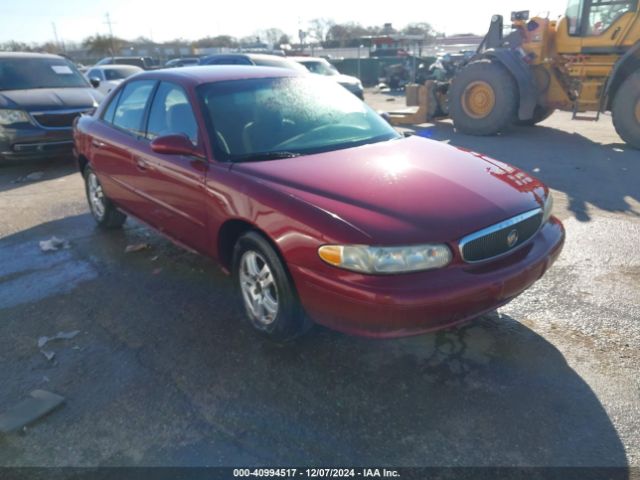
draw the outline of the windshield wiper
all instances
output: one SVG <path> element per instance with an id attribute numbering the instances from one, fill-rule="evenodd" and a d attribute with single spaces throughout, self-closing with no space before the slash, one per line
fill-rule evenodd
<path id="1" fill-rule="evenodd" d="M 273 160 L 298 157 L 302 154 L 288 151 L 274 151 L 272 152 L 262 152 L 238 155 L 230 155 L 229 157 L 231 161 L 236 162 L 248 162 L 269 160 Z"/>

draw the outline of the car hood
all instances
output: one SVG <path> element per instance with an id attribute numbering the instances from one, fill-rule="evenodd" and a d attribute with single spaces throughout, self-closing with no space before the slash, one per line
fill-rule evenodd
<path id="1" fill-rule="evenodd" d="M 79 88 L 32 89 L 24 90 L 10 90 L 0 91 L 0 108 L 15 108 L 30 111 L 47 110 L 85 108 L 92 108 L 98 105 L 104 96 L 94 88 L 89 87 L 83 88 Z"/>
<path id="2" fill-rule="evenodd" d="M 233 166 L 234 171 L 245 173 L 308 204 L 325 211 L 339 221 L 347 223 L 374 243 L 381 245 L 455 241 L 472 232 L 543 205 L 546 187 L 536 179 L 512 166 L 486 158 L 479 154 L 458 149 L 442 143 L 418 137 L 410 137 L 343 150 L 282 160 L 237 164 Z"/>

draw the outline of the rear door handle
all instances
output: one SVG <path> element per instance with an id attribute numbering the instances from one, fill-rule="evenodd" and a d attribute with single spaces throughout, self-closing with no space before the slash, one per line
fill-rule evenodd
<path id="1" fill-rule="evenodd" d="M 92 145 L 97 148 L 102 148 L 106 146 L 106 143 L 94 139 L 92 142 Z"/>

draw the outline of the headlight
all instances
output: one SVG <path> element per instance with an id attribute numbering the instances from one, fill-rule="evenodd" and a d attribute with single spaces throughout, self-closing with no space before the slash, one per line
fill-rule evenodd
<path id="1" fill-rule="evenodd" d="M 552 213 L 553 207 L 553 198 L 551 192 L 549 190 L 547 198 L 545 200 L 543 214 L 542 224 L 545 224 L 549 219 Z"/>
<path id="2" fill-rule="evenodd" d="M 20 110 L 0 109 L 0 125 L 9 125 L 19 123 L 30 123 L 30 119 L 29 115 L 25 112 Z"/>
<path id="3" fill-rule="evenodd" d="M 426 244 L 422 245 L 395 247 L 378 247 L 359 245 L 344 246 L 338 245 L 325 245 L 318 249 L 319 256 L 326 262 L 334 266 L 357 272 L 373 274 L 387 274 L 420 271 L 444 267 L 452 260 L 451 250 L 444 244 Z"/>

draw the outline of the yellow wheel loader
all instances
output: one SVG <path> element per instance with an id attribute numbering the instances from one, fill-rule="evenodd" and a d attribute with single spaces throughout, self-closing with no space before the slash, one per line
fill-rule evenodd
<path id="1" fill-rule="evenodd" d="M 601 112 L 610 111 L 617 132 L 627 144 L 640 149 L 640 17 L 639 0 L 570 0 L 565 16 L 556 21 L 538 17 L 530 19 L 528 12 L 513 12 L 512 17 L 512 32 L 503 36 L 503 18 L 497 15 L 492 18 L 490 29 L 474 56 L 447 81 L 427 81 L 419 90 L 419 110 L 412 115 L 390 115 L 390 122 L 397 124 L 415 123 L 449 115 L 458 131 L 475 135 L 491 135 L 507 129 L 511 125 L 533 125 L 545 119 L 556 109 L 573 112 L 573 119 L 597 120 Z"/>

